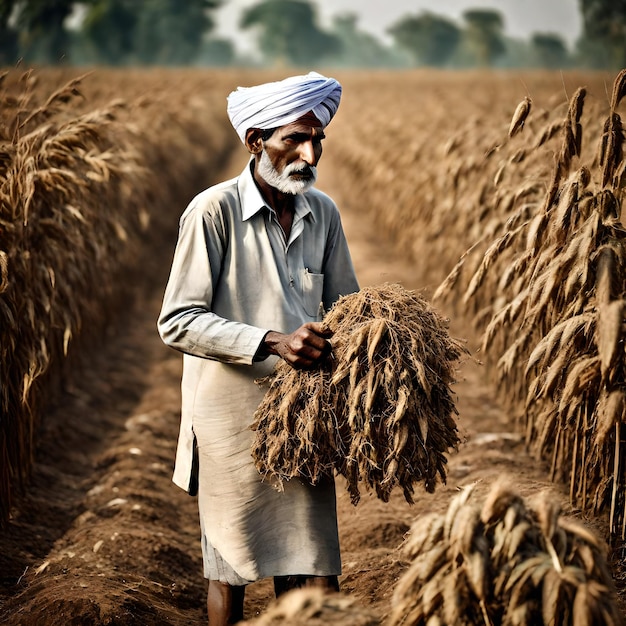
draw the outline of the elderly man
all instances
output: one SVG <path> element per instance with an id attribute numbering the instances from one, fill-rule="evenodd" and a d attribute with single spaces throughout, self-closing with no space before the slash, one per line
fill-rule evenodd
<path id="1" fill-rule="evenodd" d="M 183 353 L 182 416 L 173 482 L 198 496 L 204 569 L 208 584 L 208 613 L 211 626 L 233 623 L 243 618 L 245 584 L 272 576 L 277 596 L 293 587 L 314 584 L 338 590 L 337 576 L 341 573 L 334 480 L 315 486 L 292 479 L 281 493 L 260 478 L 251 456 L 253 414 L 264 393 L 254 380 L 270 373 L 278 357 L 297 368 L 314 368 L 329 355 L 330 345 L 320 323 L 321 316 L 340 296 L 357 291 L 358 285 L 336 205 L 328 196 L 313 188 L 326 127 L 336 113 L 342 88 L 336 80 L 314 73 L 251 87 L 240 87 L 228 96 L 228 113 L 233 126 L 252 157 L 239 177 L 209 188 L 194 198 L 181 217 L 178 240 L 158 325 L 162 340 Z"/>

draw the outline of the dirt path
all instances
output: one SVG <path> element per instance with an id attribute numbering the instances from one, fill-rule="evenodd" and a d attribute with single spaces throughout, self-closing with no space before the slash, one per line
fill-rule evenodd
<path id="1" fill-rule="evenodd" d="M 163 288 L 148 293 L 137 310 L 95 350 L 59 406 L 45 420 L 33 480 L 13 520 L 0 539 L 0 623 L 25 625 L 110 624 L 206 624 L 196 502 L 170 483 L 179 416 L 180 356 L 162 345 L 154 327 Z M 418 494 L 416 503 L 410 507 L 399 492 L 386 504 L 366 495 L 357 507 L 352 506 L 341 482 L 337 488 L 344 570 L 341 588 L 383 617 L 388 611 L 393 588 L 406 565 L 399 551 L 402 538 L 416 517 L 428 511 L 443 511 L 460 486 L 475 482 L 483 492 L 499 477 L 506 476 L 522 496 L 546 489 L 569 510 L 565 489 L 548 483 L 545 469 L 529 458 L 503 412 L 498 407 L 483 369 L 470 361 L 463 369 L 456 390 L 458 394 L 459 423 L 466 441 L 450 459 L 448 484 L 432 494 Z M 342 195 L 342 185 L 326 170 L 319 186 L 332 195 L 343 209 L 344 223 L 362 285 L 398 281 L 410 288 L 420 288 L 418 273 L 401 259 Z M 271 595 L 269 580 L 250 586 L 247 596 L 247 618 L 262 611 Z M 238 172 L 242 161 L 239 154 L 221 178 Z M 167 267 L 157 280 L 163 286 Z M 454 335 L 463 332 L 453 324 Z M 164 255 L 164 267 L 169 261 L 169 253 Z"/>

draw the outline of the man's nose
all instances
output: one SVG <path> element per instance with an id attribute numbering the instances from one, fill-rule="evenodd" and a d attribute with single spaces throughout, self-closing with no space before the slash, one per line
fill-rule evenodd
<path id="1" fill-rule="evenodd" d="M 308 164 L 312 166 L 316 166 L 319 159 L 321 155 L 321 147 L 318 148 L 311 139 L 302 143 L 300 147 L 300 158 Z"/>

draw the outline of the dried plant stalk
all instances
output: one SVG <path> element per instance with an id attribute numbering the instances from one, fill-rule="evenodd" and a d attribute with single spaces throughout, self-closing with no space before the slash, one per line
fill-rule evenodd
<path id="1" fill-rule="evenodd" d="M 483 351 L 495 357 L 503 401 L 522 412 L 527 441 L 537 456 L 551 460 L 551 476 L 569 484 L 572 501 L 583 510 L 610 511 L 611 534 L 624 540 L 626 509 L 622 461 L 624 450 L 624 426 L 619 398 L 624 386 L 624 349 L 626 302 L 626 233 L 620 220 L 623 196 L 622 175 L 625 168 L 623 154 L 624 135 L 620 115 L 614 110 L 623 95 L 624 73 L 619 73 L 614 85 L 611 108 L 600 136 L 600 147 L 595 166 L 572 168 L 575 159 L 581 160 L 582 131 L 581 120 L 586 90 L 580 87 L 571 98 L 563 127 L 561 147 L 554 162 L 551 185 L 526 221 L 510 220 L 486 250 L 466 282 L 465 303 L 473 302 L 484 318 Z M 440 295 L 463 284 L 457 272 L 436 292 Z"/>
<path id="2" fill-rule="evenodd" d="M 174 88 L 173 75 L 150 76 L 100 68 L 98 80 L 89 81 L 85 75 L 67 81 L 67 71 L 50 69 L 18 75 L 14 70 L 0 77 L 0 312 L 0 527 L 9 519 L 14 494 L 26 485 L 33 465 L 39 420 L 67 383 L 79 357 L 87 358 L 117 312 L 127 313 L 134 298 L 157 277 L 163 262 L 161 253 L 178 216 L 171 209 L 181 204 L 179 199 L 206 182 L 206 167 L 220 161 L 229 134 L 211 85 L 204 91 L 207 97 L 193 101 L 183 83 Z M 204 127 L 198 126 L 198 119 L 213 119 Z"/>
<path id="3" fill-rule="evenodd" d="M 514 113 L 508 132 L 509 138 L 511 138 L 523 129 L 525 123 L 531 109 L 532 101 L 527 95 L 518 105 Z"/>
<path id="4" fill-rule="evenodd" d="M 432 514 L 415 520 L 403 549 L 412 562 L 394 590 L 389 626 L 424 626 L 432 623 L 464 626 L 506 624 L 529 626 L 537 624 L 601 624 L 615 626 L 623 624 L 616 592 L 607 561 L 607 546 L 583 525 L 562 516 L 558 505 L 547 494 L 529 502 L 500 482 L 495 484 L 482 503 L 476 500 L 475 485 L 465 488 L 452 500 L 445 514 Z"/>
<path id="5" fill-rule="evenodd" d="M 386 284 L 367 288 L 341 298 L 327 314 L 324 323 L 332 332 L 333 355 L 319 370 L 297 371 L 280 361 L 273 374 L 262 382 L 270 386 L 256 412 L 252 428 L 256 431 L 253 454 L 259 472 L 278 484 L 297 476 L 314 483 L 336 471 L 347 479 L 347 487 L 354 505 L 359 501 L 361 483 L 386 502 L 396 484 L 402 488 L 406 499 L 411 503 L 415 483 L 421 483 L 428 492 L 434 491 L 438 479 L 446 482 L 446 453 L 456 448 L 459 438 L 455 419 L 456 409 L 450 387 L 454 380 L 457 363 L 466 350 L 461 342 L 450 337 L 446 321 L 422 297 L 398 284 Z"/>

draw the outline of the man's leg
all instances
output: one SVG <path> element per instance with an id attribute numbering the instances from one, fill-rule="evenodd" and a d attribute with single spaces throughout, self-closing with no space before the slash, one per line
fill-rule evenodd
<path id="1" fill-rule="evenodd" d="M 218 581 L 208 580 L 208 587 L 207 605 L 208 613 L 208 620 L 209 626 L 226 626 L 230 624 L 234 624 L 243 619 L 243 614 L 245 591 L 245 586 L 232 586 L 226 583 L 222 583 Z"/>
<path id="2" fill-rule="evenodd" d="M 298 576 L 280 576 L 274 577 L 274 586 L 275 594 L 277 598 L 291 589 L 306 587 L 318 587 L 326 590 L 330 592 L 335 592 L 339 591 L 338 576 L 308 576 L 300 575 Z"/>

